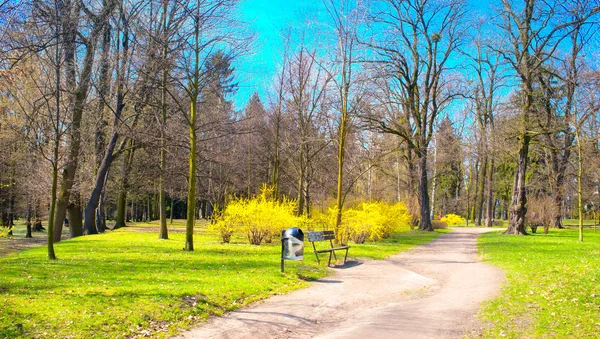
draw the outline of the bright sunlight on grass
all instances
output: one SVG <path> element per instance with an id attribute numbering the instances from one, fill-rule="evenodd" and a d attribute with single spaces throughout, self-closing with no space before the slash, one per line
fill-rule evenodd
<path id="1" fill-rule="evenodd" d="M 482 235 L 479 239 L 479 247 L 486 261 L 502 268 L 507 272 L 507 278 L 500 296 L 487 304 L 479 315 L 485 321 L 484 336 L 490 338 L 598 338 L 600 331 L 600 234 L 586 228 L 584 234 L 584 243 L 579 243 L 577 230 L 565 230 L 551 229 L 549 235 L 537 234 L 529 236 L 507 236 L 496 233 Z"/>
<path id="2" fill-rule="evenodd" d="M 263 298 L 307 286 L 306 280 L 317 279 L 326 275 L 328 271 L 325 265 L 318 266 L 311 249 L 306 248 L 304 262 L 287 262 L 285 275 L 279 272 L 280 245 L 276 239 L 273 245 L 250 246 L 245 239 L 233 238 L 231 244 L 221 244 L 218 236 L 201 228 L 195 235 L 196 251 L 183 252 L 184 234 L 180 221 L 169 234 L 170 240 L 159 240 L 157 234 L 158 225 L 145 223 L 100 235 L 82 237 L 60 242 L 56 245 L 57 261 L 47 261 L 45 246 L 0 257 L 2 272 L 0 279 L 0 337 L 81 338 L 121 338 L 139 335 L 162 337 L 174 334 L 181 328 L 187 328 L 212 315 L 218 315 Z M 439 232 L 410 232 L 397 235 L 385 241 L 351 246 L 349 257 L 382 258 L 439 236 Z"/>

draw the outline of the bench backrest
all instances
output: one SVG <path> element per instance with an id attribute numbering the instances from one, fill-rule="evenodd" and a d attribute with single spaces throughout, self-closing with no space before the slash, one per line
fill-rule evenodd
<path id="1" fill-rule="evenodd" d="M 334 231 L 330 230 L 328 231 L 308 232 L 308 238 L 310 242 L 322 241 L 335 239 L 335 236 Z"/>

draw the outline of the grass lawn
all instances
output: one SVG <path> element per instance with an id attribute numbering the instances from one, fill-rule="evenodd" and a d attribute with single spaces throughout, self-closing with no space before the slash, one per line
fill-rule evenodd
<path id="1" fill-rule="evenodd" d="M 175 334 L 180 328 L 188 328 L 211 315 L 219 315 L 254 301 L 307 286 L 307 280 L 317 279 L 329 274 L 325 264 L 317 265 L 312 249 L 306 248 L 304 262 L 286 262 L 286 274 L 279 273 L 280 244 L 277 240 L 273 245 L 249 246 L 243 238 L 234 238 L 232 244 L 221 244 L 217 236 L 199 226 L 194 238 L 195 252 L 184 252 L 184 228 L 182 220 L 170 227 L 169 240 L 158 240 L 158 223 L 141 224 L 99 235 L 87 236 L 63 241 L 55 245 L 58 261 L 47 261 L 45 246 L 12 253 L 0 258 L 0 338 L 120 338 L 140 336 L 163 337 Z M 443 232 L 412 232 L 399 234 L 385 241 L 351 246 L 349 257 L 382 258 L 436 238 Z M 0 246 L 6 245 L 7 239 L 2 239 Z"/>
<path id="2" fill-rule="evenodd" d="M 596 233 L 591 229 L 585 229 L 583 243 L 578 243 L 578 231 L 574 229 L 551 229 L 548 235 L 540 233 L 529 236 L 509 236 L 493 233 L 480 235 L 479 248 L 485 261 L 502 268 L 507 272 L 507 279 L 499 296 L 486 304 L 480 314 L 485 323 L 484 330 L 484 338 L 600 338 L 600 230 Z"/>

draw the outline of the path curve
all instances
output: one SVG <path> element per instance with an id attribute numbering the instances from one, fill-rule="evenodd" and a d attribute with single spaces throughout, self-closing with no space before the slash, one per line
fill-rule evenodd
<path id="1" fill-rule="evenodd" d="M 384 260 L 368 261 L 359 265 L 335 269 L 335 274 L 312 284 L 309 288 L 270 298 L 264 302 L 232 312 L 223 317 L 212 318 L 203 326 L 183 333 L 176 338 L 331 338 L 459 338 L 470 331 L 479 329 L 475 316 L 481 302 L 491 298 L 498 292 L 504 276 L 502 271 L 480 261 L 477 255 L 476 240 L 478 235 L 491 229 L 473 228 L 457 228 L 427 244 L 388 258 Z"/>

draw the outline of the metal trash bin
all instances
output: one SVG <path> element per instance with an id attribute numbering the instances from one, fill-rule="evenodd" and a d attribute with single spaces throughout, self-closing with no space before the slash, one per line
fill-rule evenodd
<path id="1" fill-rule="evenodd" d="M 281 266 L 281 271 L 284 272 L 284 260 L 303 260 L 304 246 L 304 235 L 301 229 L 294 227 L 286 230 L 282 231 L 282 235 L 281 239 L 282 243 Z"/>

